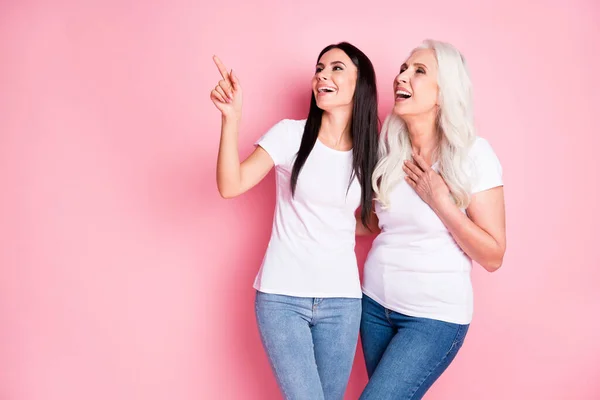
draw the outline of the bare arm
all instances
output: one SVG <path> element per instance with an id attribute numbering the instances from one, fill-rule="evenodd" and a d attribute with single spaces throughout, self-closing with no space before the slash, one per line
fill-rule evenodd
<path id="1" fill-rule="evenodd" d="M 454 204 L 449 195 L 449 190 L 442 177 L 429 166 L 422 157 L 414 154 L 415 163 L 408 160 L 405 164 L 404 169 L 407 174 L 406 180 L 426 203 L 432 208 L 445 225 L 463 251 L 472 259 L 484 267 L 487 271 L 492 272 L 501 267 L 506 247 L 505 212 L 503 187 L 497 187 L 473 195 L 466 215 Z"/>
<path id="2" fill-rule="evenodd" d="M 213 58 L 223 78 L 211 93 L 211 99 L 222 114 L 221 136 L 217 164 L 217 185 L 220 195 L 224 198 L 231 198 L 241 195 L 259 183 L 267 174 L 274 165 L 273 160 L 263 148 L 257 147 L 252 154 L 240 163 L 238 148 L 238 137 L 242 107 L 242 89 L 239 81 L 232 70 L 230 74 L 218 58 Z"/>
<path id="3" fill-rule="evenodd" d="M 238 131 L 239 121 L 235 120 L 231 121 L 223 117 L 221 135 L 217 165 L 217 184 L 219 192 L 223 198 L 232 198 L 241 195 L 253 187 L 261 181 L 273 167 L 274 163 L 269 154 L 261 147 L 257 147 L 244 161 L 240 163 L 238 150 Z"/>
<path id="4" fill-rule="evenodd" d="M 490 272 L 497 270 L 502 264 L 506 246 L 505 221 L 505 211 L 503 187 L 497 187 L 473 195 L 466 215 L 450 200 L 434 210 L 448 229 L 457 243 L 467 255 Z"/>

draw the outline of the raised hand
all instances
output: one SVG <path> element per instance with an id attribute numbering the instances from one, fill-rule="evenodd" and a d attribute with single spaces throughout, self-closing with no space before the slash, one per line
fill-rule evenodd
<path id="1" fill-rule="evenodd" d="M 217 108 L 225 118 L 241 118 L 242 108 L 242 91 L 240 83 L 237 77 L 232 70 L 228 73 L 227 69 L 218 57 L 214 55 L 213 59 L 220 73 L 222 78 L 211 92 L 210 97 Z"/>

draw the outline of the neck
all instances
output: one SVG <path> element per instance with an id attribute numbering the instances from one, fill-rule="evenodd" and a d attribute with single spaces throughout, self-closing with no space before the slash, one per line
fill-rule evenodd
<path id="1" fill-rule="evenodd" d="M 319 136 L 325 143 L 327 145 L 335 149 L 347 150 L 352 147 L 351 128 L 352 108 L 348 108 L 346 109 L 337 109 L 330 111 L 324 111 L 322 116 Z"/>
<path id="2" fill-rule="evenodd" d="M 403 120 L 406 124 L 411 142 L 412 152 L 421 156 L 431 165 L 440 141 L 440 136 L 436 125 L 435 116 L 427 115 L 421 115 Z"/>

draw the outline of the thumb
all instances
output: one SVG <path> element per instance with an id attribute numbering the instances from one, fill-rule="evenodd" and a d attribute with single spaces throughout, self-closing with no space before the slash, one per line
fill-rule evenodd
<path id="1" fill-rule="evenodd" d="M 232 68 L 230 75 L 230 77 L 234 89 L 237 90 L 240 88 L 240 83 L 238 77 L 234 73 Z"/>

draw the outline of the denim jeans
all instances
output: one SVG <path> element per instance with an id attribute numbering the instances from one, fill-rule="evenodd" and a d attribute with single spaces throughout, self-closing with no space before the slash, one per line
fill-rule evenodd
<path id="1" fill-rule="evenodd" d="M 255 306 L 257 321 L 261 339 L 277 381 L 285 399 L 292 400 L 342 400 L 347 386 L 357 346 L 361 314 L 361 298 L 303 298 L 257 292 Z"/>
<path id="2" fill-rule="evenodd" d="M 362 400 L 409 400 L 421 399 L 427 391 L 452 362 L 462 345 L 470 325 L 460 325 L 432 319 L 412 317 L 386 309 L 365 294 L 362 301 L 363 307 L 361 326 L 361 339 L 369 381 L 360 398 Z"/>

